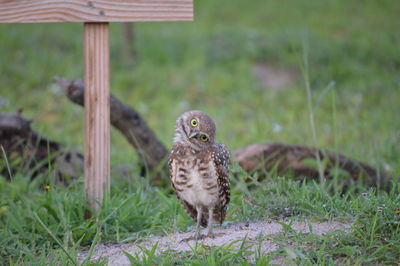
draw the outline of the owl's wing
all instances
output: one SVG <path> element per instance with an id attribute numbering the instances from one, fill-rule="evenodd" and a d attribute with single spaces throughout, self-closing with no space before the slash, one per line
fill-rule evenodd
<path id="1" fill-rule="evenodd" d="M 197 211 L 195 207 L 187 202 L 180 197 L 181 190 L 177 189 L 174 183 L 174 178 L 177 173 L 177 165 L 179 162 L 179 157 L 181 152 L 181 148 L 178 146 L 174 146 L 172 150 L 168 161 L 168 165 L 170 173 L 170 180 L 175 193 L 178 199 L 190 217 L 196 221 L 197 217 Z M 206 226 L 206 221 L 202 222 L 202 226 Z"/>
<path id="2" fill-rule="evenodd" d="M 216 169 L 218 185 L 219 195 L 219 206 L 215 209 L 214 214 L 214 220 L 220 223 L 224 221 L 226 213 L 228 203 L 230 202 L 230 192 L 229 169 L 230 161 L 229 150 L 222 144 L 217 143 L 213 148 L 212 155 L 212 159 L 214 163 Z"/>

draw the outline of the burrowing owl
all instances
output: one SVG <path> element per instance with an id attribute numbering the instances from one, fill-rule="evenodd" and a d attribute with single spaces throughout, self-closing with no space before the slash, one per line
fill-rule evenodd
<path id="1" fill-rule="evenodd" d="M 178 198 L 187 212 L 197 223 L 196 238 L 199 234 L 200 226 L 207 227 L 209 236 L 213 236 L 212 229 L 212 221 L 222 223 L 225 218 L 227 206 L 230 200 L 229 166 L 230 162 L 229 156 L 229 152 L 225 146 L 215 141 L 216 126 L 212 119 L 207 115 L 200 111 L 189 111 L 177 118 L 173 148 L 170 155 L 169 164 L 171 182 Z"/>

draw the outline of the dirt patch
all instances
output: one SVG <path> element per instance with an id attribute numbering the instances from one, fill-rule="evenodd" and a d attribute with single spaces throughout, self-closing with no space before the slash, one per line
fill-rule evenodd
<path id="1" fill-rule="evenodd" d="M 267 64 L 263 63 L 257 63 L 253 65 L 252 70 L 253 75 L 259 80 L 263 87 L 274 90 L 280 90 L 285 88 L 294 83 L 295 75 L 291 71 L 275 68 Z"/>
<path id="2" fill-rule="evenodd" d="M 260 221 L 258 222 L 229 224 L 220 228 L 214 228 L 215 238 L 204 237 L 198 242 L 204 245 L 211 246 L 222 246 L 237 241 L 237 247 L 240 245 L 242 240 L 246 237 L 246 243 L 253 249 L 259 248 L 261 239 L 261 253 L 263 254 L 278 250 L 278 245 L 264 237 L 283 232 L 282 225 L 277 222 L 272 222 Z M 194 239 L 194 231 L 182 233 L 176 233 L 161 237 L 150 237 L 144 240 L 122 244 L 98 244 L 93 253 L 92 262 L 102 258 L 107 259 L 109 265 L 130 265 L 129 261 L 122 251 L 123 250 L 131 254 L 141 253 L 139 245 L 150 250 L 157 241 L 158 247 L 156 253 L 159 254 L 167 250 L 188 251 L 197 245 Z M 348 231 L 351 225 L 338 222 L 312 222 L 292 221 L 291 228 L 296 231 L 303 233 L 309 233 L 311 227 L 312 233 L 319 235 L 338 230 Z M 86 256 L 87 251 L 78 254 L 81 262 Z M 281 221 L 286 224 L 289 224 L 289 221 Z"/>

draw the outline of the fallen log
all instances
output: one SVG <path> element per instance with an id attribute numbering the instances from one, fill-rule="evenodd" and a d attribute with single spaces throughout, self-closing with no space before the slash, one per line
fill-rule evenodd
<path id="1" fill-rule="evenodd" d="M 256 173 L 262 177 L 273 171 L 282 176 L 291 175 L 298 179 L 319 179 L 319 172 L 317 166 L 317 153 L 321 159 L 325 179 L 330 179 L 337 175 L 343 186 L 346 187 L 352 183 L 360 183 L 366 186 L 372 186 L 380 188 L 378 189 L 390 190 L 392 178 L 385 173 L 365 163 L 350 158 L 343 155 L 322 149 L 290 144 L 278 143 L 266 143 L 262 144 L 256 144 L 237 149 L 233 153 L 235 161 L 247 172 L 251 174 Z M 396 182 L 400 182 L 399 178 Z"/>
<path id="2" fill-rule="evenodd" d="M 83 155 L 78 152 L 69 150 L 59 143 L 42 136 L 30 128 L 33 120 L 27 120 L 22 117 L 20 112 L 16 113 L 0 113 L 0 156 L 2 159 L 0 165 L 0 174 L 11 180 L 17 172 L 25 174 L 34 179 L 38 174 L 46 174 L 46 178 L 51 179 L 51 184 L 65 185 L 82 174 L 83 166 Z"/>
<path id="3" fill-rule="evenodd" d="M 115 128 L 121 132 L 128 141 L 135 149 L 144 164 L 143 170 L 142 174 L 149 173 L 153 178 L 153 182 L 157 183 L 161 181 L 161 177 L 166 177 L 168 176 L 166 164 L 166 160 L 168 153 L 167 149 L 148 126 L 146 122 L 136 110 L 121 101 L 112 95 L 110 97 L 110 105 L 111 123 Z M 84 104 L 84 84 L 82 79 L 68 79 L 56 77 L 54 79 L 60 86 L 66 90 L 67 97 L 74 103 L 83 106 Z"/>

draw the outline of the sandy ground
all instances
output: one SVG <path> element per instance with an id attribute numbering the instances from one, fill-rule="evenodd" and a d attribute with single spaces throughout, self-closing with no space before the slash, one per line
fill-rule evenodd
<path id="1" fill-rule="evenodd" d="M 242 240 L 246 237 L 246 243 L 252 249 L 259 249 L 261 238 L 261 253 L 263 254 L 278 250 L 278 245 L 268 239 L 267 235 L 273 235 L 283 231 L 282 225 L 273 221 L 270 222 L 260 221 L 258 222 L 229 224 L 221 228 L 217 226 L 214 231 L 216 237 L 212 238 L 203 236 L 199 243 L 209 246 L 222 246 L 237 241 L 234 245 L 239 246 Z M 196 246 L 196 242 L 194 239 L 194 231 L 183 233 L 176 233 L 161 237 L 150 237 L 146 239 L 134 242 L 121 244 L 100 244 L 96 246 L 93 254 L 92 261 L 104 258 L 108 259 L 108 265 L 130 265 L 128 258 L 121 252 L 123 250 L 131 254 L 136 254 L 141 252 L 140 246 L 150 249 L 158 240 L 158 247 L 156 253 L 157 255 L 166 250 L 187 251 Z M 350 224 L 346 224 L 338 222 L 319 222 L 321 223 L 293 221 L 291 227 L 295 231 L 303 233 L 308 233 L 311 225 L 312 233 L 320 235 L 337 230 L 342 230 L 346 231 L 350 228 Z M 86 256 L 88 251 L 84 251 L 78 255 L 81 262 Z M 278 259 L 274 263 L 280 264 L 283 262 Z M 206 235 L 206 230 L 203 230 L 203 235 Z M 288 221 L 281 221 L 288 224 Z"/>

